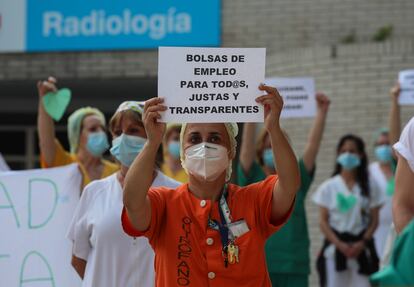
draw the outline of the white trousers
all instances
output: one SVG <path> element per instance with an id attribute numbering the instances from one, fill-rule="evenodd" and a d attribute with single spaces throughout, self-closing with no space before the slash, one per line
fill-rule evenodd
<path id="1" fill-rule="evenodd" d="M 357 261 L 354 259 L 348 259 L 347 264 L 348 269 L 340 272 L 337 272 L 335 268 L 335 256 L 326 258 L 326 267 L 327 283 L 327 287 L 370 287 L 369 278 L 368 276 L 362 275 L 357 272 L 359 267 Z"/>

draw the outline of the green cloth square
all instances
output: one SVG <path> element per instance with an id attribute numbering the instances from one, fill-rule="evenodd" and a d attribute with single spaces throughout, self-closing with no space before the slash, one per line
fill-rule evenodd
<path id="1" fill-rule="evenodd" d="M 61 119 L 69 104 L 71 99 L 71 91 L 68 89 L 64 88 L 59 90 L 55 92 L 50 92 L 45 95 L 42 100 L 45 111 L 56 121 L 58 121 Z"/>
<path id="2" fill-rule="evenodd" d="M 357 199 L 355 195 L 352 194 L 346 195 L 342 193 L 338 193 L 336 198 L 337 206 L 338 210 L 342 213 L 346 213 L 352 209 L 355 205 L 357 203 Z"/>
<path id="3" fill-rule="evenodd" d="M 389 179 L 387 183 L 386 192 L 387 196 L 392 197 L 394 195 L 395 187 L 395 177 L 393 176 L 390 180 Z"/>

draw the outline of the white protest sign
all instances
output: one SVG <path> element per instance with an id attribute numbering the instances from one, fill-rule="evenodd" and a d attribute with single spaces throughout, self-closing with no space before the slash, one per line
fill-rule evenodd
<path id="1" fill-rule="evenodd" d="M 255 98 L 263 94 L 258 88 L 260 84 L 264 82 L 265 72 L 265 62 L 266 50 L 262 48 L 194 48 L 172 47 L 159 47 L 158 77 L 158 96 L 165 98 L 165 104 L 168 108 L 167 112 L 163 112 L 161 121 L 168 122 L 263 122 L 264 118 L 263 107 L 255 102 Z"/>
<path id="2" fill-rule="evenodd" d="M 81 286 L 81 281 L 79 277 L 71 266 L 72 242 L 66 238 L 66 233 L 79 198 L 81 179 L 81 175 L 76 164 L 72 164 L 64 167 L 34 170 L 6 172 L 0 174 L 0 219 L 2 232 L 0 238 L 0 286 L 17 287 L 72 287 Z"/>
<path id="3" fill-rule="evenodd" d="M 265 83 L 270 86 L 276 87 L 283 98 L 284 102 L 284 105 L 281 116 L 283 118 L 299 118 L 314 117 L 316 114 L 315 85 L 313 78 L 282 78 L 276 77 L 266 79 Z"/>
<path id="4" fill-rule="evenodd" d="M 399 76 L 399 82 L 401 90 L 399 97 L 399 104 L 402 105 L 414 105 L 414 69 L 410 69 L 412 70 L 408 70 L 400 71 Z"/>

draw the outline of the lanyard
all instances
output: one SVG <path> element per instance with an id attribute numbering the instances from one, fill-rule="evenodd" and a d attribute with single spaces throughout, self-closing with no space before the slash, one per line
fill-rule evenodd
<path id="1" fill-rule="evenodd" d="M 233 235 L 229 230 L 228 226 L 231 222 L 231 217 L 229 208 L 226 199 L 228 194 L 227 191 L 227 186 L 225 186 L 222 195 L 218 204 L 220 217 L 221 222 L 217 222 L 216 220 L 208 219 L 208 226 L 213 229 L 219 231 L 222 245 L 222 253 L 223 253 L 225 268 L 228 264 L 228 256 L 227 256 L 229 241 L 230 243 L 229 236 L 232 241 Z"/>
<path id="2" fill-rule="evenodd" d="M 226 185 L 219 201 L 219 208 L 220 218 L 223 224 L 229 225 L 231 222 L 231 215 L 230 210 L 226 201 L 227 196 L 228 194 L 227 190 L 227 186 Z M 217 222 L 217 221 L 209 219 L 208 223 L 209 227 L 218 231 L 219 231 L 219 226 Z M 233 236 L 230 232 L 230 236 L 233 237 Z"/>

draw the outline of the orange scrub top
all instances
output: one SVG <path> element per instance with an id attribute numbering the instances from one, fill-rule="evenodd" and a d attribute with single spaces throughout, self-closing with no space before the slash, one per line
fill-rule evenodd
<path id="1" fill-rule="evenodd" d="M 220 234 L 217 230 L 208 227 L 209 215 L 220 223 L 218 201 L 201 200 L 189 192 L 188 184 L 181 185 L 175 190 L 162 187 L 149 189 L 148 195 L 150 199 L 152 212 L 150 225 L 147 231 L 141 232 L 133 228 L 124 207 L 122 214 L 122 224 L 125 232 L 131 236 L 146 236 L 155 251 L 156 286 L 227 286 L 271 286 L 266 266 L 264 247 L 268 237 L 282 227 L 289 217 L 292 209 L 286 214 L 285 218 L 274 224 L 271 223 L 272 194 L 273 188 L 278 179 L 273 175 L 260 182 L 244 187 L 228 184 L 228 190 L 227 201 L 233 222 L 244 219 L 250 230 L 234 240 L 239 249 L 239 263 L 231 264 L 226 268 L 224 264 Z"/>

